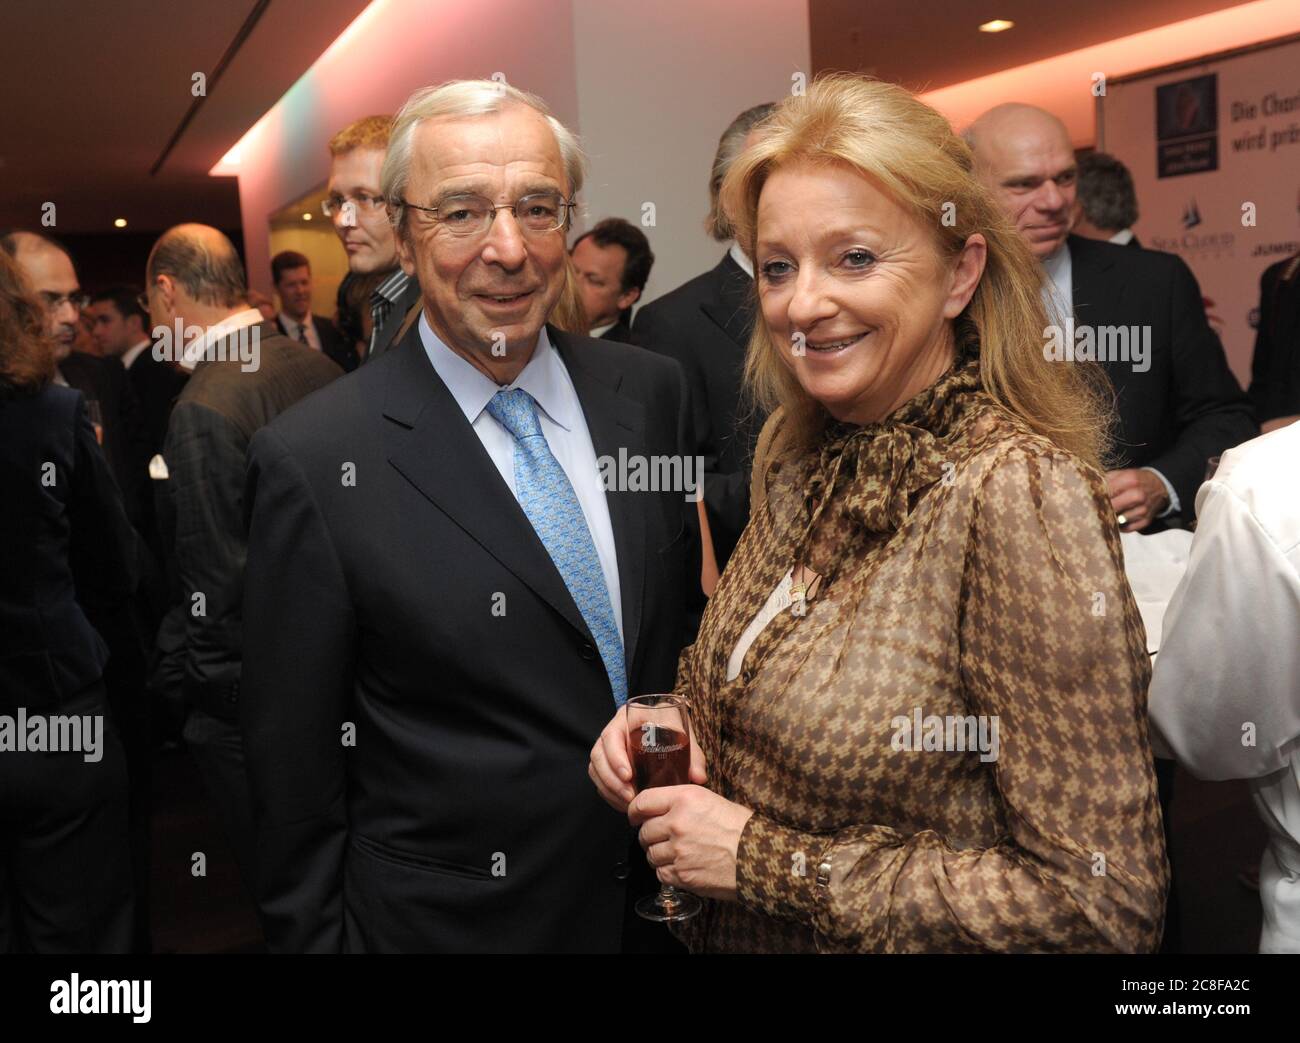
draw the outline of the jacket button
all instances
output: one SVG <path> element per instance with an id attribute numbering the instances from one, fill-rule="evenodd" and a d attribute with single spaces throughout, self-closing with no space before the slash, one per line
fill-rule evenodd
<path id="1" fill-rule="evenodd" d="M 597 656 L 597 651 L 595 647 L 589 643 L 585 643 L 580 650 L 581 657 L 585 660 L 589 661 L 594 660 Z"/>
<path id="2" fill-rule="evenodd" d="M 615 864 L 613 871 L 613 878 L 620 881 L 625 880 L 629 877 L 629 868 L 626 862 L 620 861 Z"/>

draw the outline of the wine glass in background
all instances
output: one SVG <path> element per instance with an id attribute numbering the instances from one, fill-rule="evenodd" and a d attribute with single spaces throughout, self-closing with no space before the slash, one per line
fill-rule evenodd
<path id="1" fill-rule="evenodd" d="M 633 782 L 637 792 L 656 787 L 688 784 L 691 758 L 691 736 L 687 702 L 683 697 L 667 694 L 635 696 L 626 702 L 628 752 L 634 774 Z M 634 908 L 639 916 L 657 922 L 680 922 L 700 913 L 702 906 L 699 898 L 663 884 L 658 893 L 638 900 Z"/>
<path id="2" fill-rule="evenodd" d="M 1219 466 L 1221 459 L 1221 455 L 1216 455 L 1208 458 L 1204 481 L 1208 481 L 1212 480 Z"/>
<path id="3" fill-rule="evenodd" d="M 102 446 L 103 444 L 103 425 L 101 408 L 98 400 L 92 399 L 87 399 L 85 403 L 88 417 L 94 429 L 97 441 Z"/>

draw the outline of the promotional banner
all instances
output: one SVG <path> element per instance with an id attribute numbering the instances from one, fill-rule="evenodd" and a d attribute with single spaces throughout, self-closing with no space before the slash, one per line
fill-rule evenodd
<path id="1" fill-rule="evenodd" d="M 1222 339 L 1231 367 L 1243 386 L 1248 385 L 1262 273 L 1270 265 L 1300 250 L 1300 38 L 1292 37 L 1162 70 L 1154 70 L 1108 82 L 1098 104 L 1098 148 L 1121 159 L 1133 173 L 1140 215 L 1134 230 L 1144 247 L 1172 252 L 1184 258 L 1198 279 L 1211 322 Z"/>

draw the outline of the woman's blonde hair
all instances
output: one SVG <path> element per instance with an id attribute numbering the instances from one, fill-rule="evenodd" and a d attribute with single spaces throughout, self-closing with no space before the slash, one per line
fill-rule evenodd
<path id="1" fill-rule="evenodd" d="M 1097 467 L 1107 449 L 1111 413 L 1102 371 L 1093 363 L 1050 362 L 1043 357 L 1044 330 L 1049 320 L 1041 296 L 1043 272 L 1024 241 L 973 172 L 972 152 L 942 115 L 899 86 L 839 72 L 817 78 L 802 95 L 788 97 L 764 123 L 762 139 L 737 158 L 722 187 L 722 202 L 740 245 L 755 258 L 758 201 L 767 178 L 778 168 L 806 162 L 848 165 L 875 182 L 934 231 L 936 245 L 947 260 L 955 259 L 971 234 L 980 233 L 987 241 L 987 260 L 979 284 L 957 324 L 969 320 L 979 335 L 981 383 L 989 395 L 1004 409 L 1022 420 L 1034 431 Z M 807 394 L 782 359 L 782 348 L 769 333 L 760 312 L 747 350 L 745 382 L 756 402 L 769 409 L 784 405 L 792 448 L 814 444 L 828 418 L 824 408 Z"/>

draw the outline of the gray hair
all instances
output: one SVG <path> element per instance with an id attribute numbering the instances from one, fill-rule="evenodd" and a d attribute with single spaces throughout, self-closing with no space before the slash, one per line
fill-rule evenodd
<path id="1" fill-rule="evenodd" d="M 710 197 L 710 208 L 705 220 L 706 232 L 717 241 L 726 242 L 734 237 L 734 231 L 719 203 L 720 188 L 730 168 L 743 149 L 745 139 L 751 130 L 769 117 L 776 108 L 776 103 L 764 103 L 745 110 L 730 123 L 720 138 L 713 162 L 709 183 Z"/>
<path id="2" fill-rule="evenodd" d="M 586 158 L 577 136 L 555 117 L 541 98 L 502 81 L 490 80 L 452 80 L 437 86 L 422 88 L 410 96 L 394 120 L 381 173 L 381 191 L 388 204 L 389 219 L 400 234 L 403 229 L 405 208 L 402 204 L 408 185 L 414 129 L 424 120 L 443 117 L 469 118 L 490 115 L 501 111 L 507 104 L 519 104 L 529 107 L 544 117 L 554 133 L 564 166 L 571 199 L 578 194 L 585 180 Z"/>
<path id="3" fill-rule="evenodd" d="M 1080 206 L 1087 220 L 1098 229 L 1117 232 L 1132 226 L 1138 220 L 1138 208 L 1133 179 L 1127 167 L 1118 159 L 1106 153 L 1092 151 L 1079 158 L 1077 193 Z"/>

